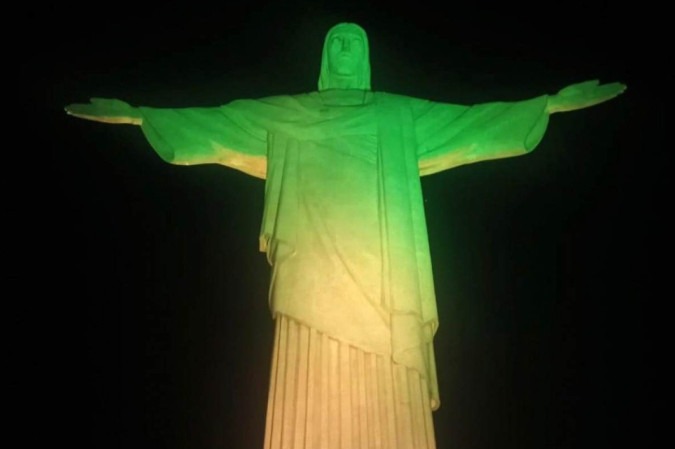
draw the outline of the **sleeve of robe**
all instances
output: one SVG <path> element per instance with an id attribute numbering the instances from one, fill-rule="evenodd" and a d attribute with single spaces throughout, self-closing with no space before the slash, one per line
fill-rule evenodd
<path id="1" fill-rule="evenodd" d="M 498 102 L 466 106 L 429 102 L 418 104 L 415 111 L 415 127 L 420 175 L 428 175 L 465 164 L 526 154 L 534 149 L 542 139 L 548 123 L 547 96 L 544 95 L 530 100 L 515 102 Z"/>
<path id="2" fill-rule="evenodd" d="M 186 165 L 207 164 L 211 163 L 224 165 L 236 169 L 253 176 L 264 179 L 266 175 L 267 132 L 264 123 L 265 105 L 255 100 L 239 100 L 223 106 L 204 108 L 188 108 L 176 109 L 140 107 L 143 117 L 142 130 L 149 143 L 163 160 L 171 164 Z"/>

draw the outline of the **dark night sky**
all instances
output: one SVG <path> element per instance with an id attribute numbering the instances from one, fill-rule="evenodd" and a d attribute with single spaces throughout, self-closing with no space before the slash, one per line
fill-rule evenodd
<path id="1" fill-rule="evenodd" d="M 50 436 L 74 448 L 262 448 L 273 325 L 267 306 L 268 265 L 256 248 L 265 183 L 221 166 L 175 167 L 161 161 L 136 127 L 106 125 L 67 117 L 62 106 L 97 96 L 123 99 L 134 105 L 165 107 L 213 106 L 237 99 L 306 92 L 316 89 L 322 41 L 329 26 L 341 21 L 357 21 L 370 36 L 373 89 L 445 102 L 465 104 L 531 98 L 583 80 L 622 81 L 629 86 L 624 96 L 593 108 L 552 117 L 545 139 L 531 155 L 456 168 L 423 180 L 441 326 L 435 341 L 443 406 L 434 416 L 439 449 L 517 449 L 651 447 L 657 322 L 663 302 L 670 234 L 662 217 L 668 206 L 666 168 L 673 159 L 663 144 L 665 106 L 658 100 L 660 67 L 641 52 L 657 35 L 651 31 L 635 32 L 659 14 L 654 11 L 605 10 L 588 2 L 568 3 L 556 10 L 449 5 L 446 11 L 342 6 L 273 6 L 257 1 L 236 8 L 169 7 L 146 13 L 117 4 L 73 10 L 59 8 L 24 11 L 20 18 L 46 31 L 40 45 L 19 55 L 20 81 L 28 84 L 18 109 L 33 149 L 21 153 L 22 163 L 8 167 L 21 180 L 10 204 L 21 225 L 9 245 L 22 289 L 27 300 L 31 349 L 22 354 L 22 366 L 31 367 L 31 422 L 50 422 Z"/>

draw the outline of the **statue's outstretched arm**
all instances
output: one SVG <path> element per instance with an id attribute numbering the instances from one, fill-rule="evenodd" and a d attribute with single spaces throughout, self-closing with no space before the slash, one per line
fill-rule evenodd
<path id="1" fill-rule="evenodd" d="M 549 114 L 560 112 L 566 112 L 589 107 L 609 100 L 623 93 L 627 86 L 617 82 L 600 85 L 598 79 L 585 82 L 574 84 L 564 88 L 554 95 L 549 96 L 546 109 Z"/>
<path id="2" fill-rule="evenodd" d="M 71 104 L 65 107 L 65 111 L 70 115 L 84 119 L 113 124 L 126 124 L 141 125 L 143 121 L 143 117 L 139 109 L 135 108 L 123 101 L 115 99 L 91 98 L 89 103 L 81 103 Z"/>

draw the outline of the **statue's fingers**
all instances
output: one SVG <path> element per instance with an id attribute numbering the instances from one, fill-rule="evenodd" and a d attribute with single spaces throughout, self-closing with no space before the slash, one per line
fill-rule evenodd
<path id="1" fill-rule="evenodd" d="M 90 98 L 90 100 L 91 104 L 96 105 L 100 105 L 109 107 L 112 106 L 123 103 L 119 100 L 109 98 L 93 97 L 94 98 Z"/>
<path id="2" fill-rule="evenodd" d="M 597 89 L 597 93 L 601 96 L 605 96 L 614 97 L 621 94 L 626 88 L 626 86 L 620 83 L 611 83 L 606 85 L 601 86 Z"/>
<path id="3" fill-rule="evenodd" d="M 592 91 L 597 89 L 599 85 L 599 80 L 595 79 L 596 80 L 590 80 L 580 83 L 576 85 L 575 86 L 579 92 L 587 92 Z"/>
<path id="4" fill-rule="evenodd" d="M 564 88 L 559 91 L 559 94 L 566 96 L 577 95 L 581 92 L 587 91 L 595 88 L 599 84 L 599 80 L 588 80 L 583 82 L 582 82 L 571 85 Z"/>
<path id="5" fill-rule="evenodd" d="M 65 109 L 68 114 L 75 115 L 91 115 L 93 111 L 92 104 L 87 104 L 78 103 L 76 104 L 71 104 L 66 106 Z"/>
<path id="6" fill-rule="evenodd" d="M 617 82 L 613 82 L 606 85 L 604 86 L 607 86 L 607 89 L 614 91 L 618 94 L 622 93 L 626 90 L 627 86 L 625 84 Z"/>
<path id="7" fill-rule="evenodd" d="M 597 79 L 592 79 L 594 80 L 590 80 L 580 83 L 581 86 L 586 87 L 591 87 L 598 86 L 599 84 L 599 80 Z"/>
<path id="8" fill-rule="evenodd" d="M 100 108 L 107 111 L 125 111 L 129 109 L 130 105 L 123 101 L 118 99 L 106 98 L 95 97 L 90 99 L 92 105 Z"/>

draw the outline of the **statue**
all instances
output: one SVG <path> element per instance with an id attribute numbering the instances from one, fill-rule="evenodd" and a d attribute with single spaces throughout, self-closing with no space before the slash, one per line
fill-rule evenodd
<path id="1" fill-rule="evenodd" d="M 318 91 L 305 94 L 233 101 L 220 107 L 173 109 L 134 107 L 119 100 L 93 98 L 89 104 L 71 104 L 65 110 L 73 116 L 107 123 L 139 125 L 154 150 L 169 164 L 222 164 L 266 181 L 260 248 L 272 266 L 269 301 L 276 324 L 265 437 L 265 449 L 337 447 L 339 440 L 351 447 L 435 448 L 432 412 L 440 406 L 433 342 L 438 323 L 420 177 L 469 163 L 521 155 L 531 152 L 543 138 L 551 113 L 579 110 L 606 101 L 624 92 L 624 84 L 589 81 L 570 86 L 557 93 L 517 102 L 498 102 L 468 106 L 445 104 L 371 90 L 368 40 L 365 31 L 357 25 L 343 22 L 330 29 L 324 43 Z"/>

